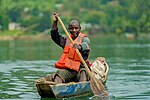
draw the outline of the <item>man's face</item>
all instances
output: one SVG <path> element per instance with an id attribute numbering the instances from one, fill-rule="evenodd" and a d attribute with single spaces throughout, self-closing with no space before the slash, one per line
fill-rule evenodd
<path id="1" fill-rule="evenodd" d="M 70 24 L 69 28 L 70 32 L 73 36 L 73 37 L 77 37 L 80 31 L 80 27 L 78 23 L 74 22 Z"/>

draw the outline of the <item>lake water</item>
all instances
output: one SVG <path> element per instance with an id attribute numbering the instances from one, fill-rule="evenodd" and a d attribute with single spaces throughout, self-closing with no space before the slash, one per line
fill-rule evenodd
<path id="1" fill-rule="evenodd" d="M 101 56 L 105 57 L 110 68 L 109 70 L 108 79 L 106 86 L 109 93 L 109 100 L 128 100 L 126 99 L 133 100 L 150 100 L 150 40 L 139 39 L 135 39 L 129 40 L 119 37 L 115 38 L 103 38 L 93 37 L 90 38 L 92 51 L 91 50 L 90 60 L 94 60 L 96 58 Z M 52 40 L 31 41 L 16 40 L 18 41 L 0 41 L 0 99 L 7 100 L 53 100 L 51 99 L 41 99 L 37 92 L 35 85 L 35 80 L 41 77 L 54 72 L 57 70 L 53 66 L 56 61 L 58 60 L 60 55 L 61 55 L 62 49 L 57 46 Z M 67 100 L 80 100 L 84 99 L 91 100 L 99 100 L 100 98 L 89 95 L 84 97 L 64 99 Z"/>

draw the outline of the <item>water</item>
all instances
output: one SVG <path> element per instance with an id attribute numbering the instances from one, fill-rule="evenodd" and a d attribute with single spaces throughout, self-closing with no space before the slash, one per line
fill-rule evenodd
<path id="1" fill-rule="evenodd" d="M 50 40 L 40 41 L 24 41 L 19 40 L 17 41 L 0 41 L 0 95 L 0 99 L 7 100 L 52 100 L 50 99 L 41 99 L 37 92 L 35 85 L 35 80 L 41 77 L 54 72 L 57 70 L 53 66 L 56 61 L 58 60 L 62 50 L 54 43 Z M 130 40 L 115 38 L 117 39 L 111 38 L 96 38 L 92 37 L 91 40 L 91 45 L 92 51 L 90 56 L 90 60 L 94 60 L 96 57 L 103 56 L 105 57 L 108 63 L 110 68 L 108 76 L 108 80 L 106 86 L 109 93 L 108 100 L 124 100 L 128 99 L 133 100 L 149 100 L 150 98 L 150 59 L 150 40 L 143 40 L 145 39 L 137 40 Z M 57 99 L 58 100 L 80 100 L 84 99 L 91 100 L 103 100 L 99 97 L 96 97 L 91 95 L 83 97 L 75 98 L 71 98 Z"/>

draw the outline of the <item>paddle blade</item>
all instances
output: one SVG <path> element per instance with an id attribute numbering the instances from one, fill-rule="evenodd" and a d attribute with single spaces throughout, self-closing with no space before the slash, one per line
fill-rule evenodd
<path id="1" fill-rule="evenodd" d="M 108 96 L 108 94 L 103 85 L 101 81 L 100 81 L 94 77 L 91 77 L 90 80 L 90 85 L 92 90 L 94 94 L 94 95 L 103 96 Z"/>

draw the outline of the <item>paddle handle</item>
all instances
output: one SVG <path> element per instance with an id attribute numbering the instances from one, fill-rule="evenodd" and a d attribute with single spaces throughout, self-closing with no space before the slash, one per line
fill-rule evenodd
<path id="1" fill-rule="evenodd" d="M 76 52 L 81 60 L 85 68 L 90 76 L 91 77 L 93 77 L 89 69 L 82 56 L 81 55 L 81 54 L 78 49 L 74 49 L 76 50 Z M 67 30 L 65 26 L 59 16 L 57 16 L 58 19 L 61 25 L 65 32 L 67 36 L 71 42 L 73 45 L 74 43 Z"/>

